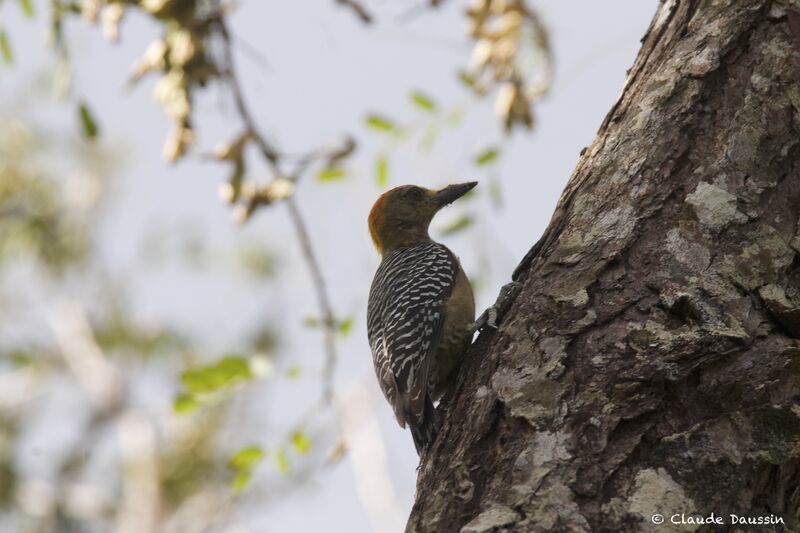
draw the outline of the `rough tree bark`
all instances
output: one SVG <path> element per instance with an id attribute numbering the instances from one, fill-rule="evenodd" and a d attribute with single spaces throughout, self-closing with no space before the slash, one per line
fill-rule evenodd
<path id="1" fill-rule="evenodd" d="M 696 524 L 671 525 L 671 514 L 722 516 L 731 527 L 729 515 L 780 517 L 786 522 L 766 529 L 800 531 L 800 65 L 800 8 L 794 0 L 664 0 L 646 35 L 621 97 L 604 121 L 593 144 L 584 151 L 547 230 L 516 273 L 523 286 L 496 332 L 484 332 L 473 346 L 456 391 L 443 401 L 444 423 L 438 439 L 421 466 L 408 532 L 696 530 Z M 650 521 L 653 513 L 665 514 L 667 523 L 657 529 Z"/>

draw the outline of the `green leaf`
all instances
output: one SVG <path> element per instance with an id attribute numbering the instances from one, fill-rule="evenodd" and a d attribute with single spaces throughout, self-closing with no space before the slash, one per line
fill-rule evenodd
<path id="1" fill-rule="evenodd" d="M 500 180 L 496 179 L 491 179 L 489 185 L 489 195 L 491 200 L 494 207 L 498 209 L 502 209 L 503 205 L 503 200 L 501 187 Z"/>
<path id="2" fill-rule="evenodd" d="M 341 335 L 346 337 L 351 332 L 354 322 L 353 317 L 348 317 L 340 322 L 338 325 L 338 330 Z"/>
<path id="3" fill-rule="evenodd" d="M 33 353 L 29 353 L 25 351 L 19 350 L 14 350 L 8 355 L 8 359 L 14 367 L 19 368 L 34 364 L 38 360 L 37 354 Z"/>
<path id="4" fill-rule="evenodd" d="M 6 64 L 13 64 L 14 59 L 10 44 L 6 34 L 4 30 L 0 30 L 0 54 L 3 58 Z"/>
<path id="5" fill-rule="evenodd" d="M 68 95 L 72 77 L 72 70 L 68 58 L 60 57 L 55 65 L 52 80 L 52 91 L 55 98 L 60 101 L 65 101 Z"/>
<path id="6" fill-rule="evenodd" d="M 265 457 L 265 453 L 261 447 L 257 446 L 249 446 L 241 449 L 231 456 L 229 460 L 229 465 L 236 470 L 241 470 L 250 471 Z"/>
<path id="7" fill-rule="evenodd" d="M 248 486 L 252 478 L 252 473 L 254 469 L 264 458 L 266 454 L 260 446 L 249 446 L 240 449 L 229 458 L 229 466 L 237 472 L 233 480 L 233 487 L 236 493 L 240 493 Z"/>
<path id="8" fill-rule="evenodd" d="M 394 131 L 396 128 L 394 122 L 387 118 L 374 114 L 370 114 L 365 119 L 367 126 L 377 130 L 389 132 Z"/>
<path id="9" fill-rule="evenodd" d="M 184 371 L 181 376 L 181 381 L 190 393 L 197 394 L 211 393 L 237 382 L 251 380 L 253 376 L 247 360 L 238 356 L 228 356 L 223 358 L 218 363 Z"/>
<path id="10" fill-rule="evenodd" d="M 238 262 L 242 269 L 248 274 L 257 278 L 264 278 L 273 276 L 276 272 L 277 259 L 274 253 L 267 249 L 254 246 L 240 248 L 238 255 Z"/>
<path id="11" fill-rule="evenodd" d="M 298 431 L 293 433 L 292 438 L 291 436 L 292 445 L 297 452 L 302 455 L 306 454 L 310 451 L 311 445 L 310 439 L 307 434 L 303 432 Z"/>
<path id="12" fill-rule="evenodd" d="M 375 164 L 376 182 L 379 187 L 383 188 L 388 186 L 389 180 L 389 163 L 388 159 L 384 154 L 377 159 Z"/>
<path id="13" fill-rule="evenodd" d="M 458 232 L 463 230 L 471 225 L 473 221 L 471 217 L 467 215 L 463 215 L 446 224 L 440 231 L 442 235 L 450 235 Z"/>
<path id="14" fill-rule="evenodd" d="M 345 173 L 343 169 L 336 167 L 328 167 L 330 168 L 325 168 L 320 171 L 317 176 L 318 181 L 324 182 L 337 181 L 342 179 L 345 177 Z"/>
<path id="15" fill-rule="evenodd" d="M 239 356 L 226 356 L 217 364 L 216 371 L 222 375 L 226 380 L 240 379 L 247 380 L 252 378 L 252 374 L 247 359 Z"/>
<path id="16" fill-rule="evenodd" d="M 98 137 L 99 133 L 99 129 L 95 120 L 88 106 L 85 102 L 81 102 L 78 109 L 82 127 L 82 132 L 85 138 L 89 140 L 92 140 Z"/>
<path id="17" fill-rule="evenodd" d="M 498 148 L 494 147 L 490 147 L 485 149 L 481 152 L 475 156 L 474 161 L 476 165 L 481 166 L 485 166 L 493 163 L 499 158 L 500 152 Z"/>
<path id="18" fill-rule="evenodd" d="M 410 94 L 410 98 L 413 104 L 425 111 L 430 112 L 434 112 L 436 109 L 436 103 L 428 96 L 420 91 L 415 91 Z"/>
<path id="19" fill-rule="evenodd" d="M 458 74 L 459 80 L 466 86 L 471 89 L 475 87 L 476 83 L 475 77 L 467 71 L 461 70 Z"/>
<path id="20" fill-rule="evenodd" d="M 308 316 L 303 319 L 303 325 L 310 328 L 316 328 L 321 326 L 321 321 L 317 318 L 313 316 Z"/>
<path id="21" fill-rule="evenodd" d="M 19 2 L 24 14 L 31 19 L 35 14 L 33 5 L 32 0 L 19 0 Z"/>
<path id="22" fill-rule="evenodd" d="M 446 120 L 451 127 L 458 127 L 461 123 L 464 117 L 464 112 L 461 108 L 456 108 L 448 115 Z"/>
<path id="23" fill-rule="evenodd" d="M 219 388 L 220 384 L 213 379 L 213 375 L 208 372 L 204 369 L 191 369 L 183 372 L 181 376 L 181 382 L 190 392 L 195 394 L 209 393 Z"/>
<path id="24" fill-rule="evenodd" d="M 173 406 L 174 411 L 179 414 L 186 414 L 195 410 L 199 407 L 199 403 L 194 395 L 186 393 L 181 393 L 174 399 Z"/>
<path id="25" fill-rule="evenodd" d="M 288 474 L 291 469 L 287 454 L 282 449 L 278 449 L 275 455 L 276 461 L 276 465 L 280 473 L 284 475 Z"/>
<path id="26" fill-rule="evenodd" d="M 241 494 L 247 487 L 250 483 L 252 479 L 252 471 L 246 470 L 239 470 L 234 477 L 232 484 L 234 490 L 237 494 Z"/>
<path id="27" fill-rule="evenodd" d="M 293 366 L 288 369 L 286 373 L 287 378 L 291 379 L 289 380 L 294 380 L 299 378 L 302 374 L 302 372 L 300 368 L 296 366 Z"/>
<path id="28" fill-rule="evenodd" d="M 420 149 L 426 152 L 430 152 L 432 150 L 438 136 L 439 129 L 436 123 L 431 122 L 426 129 L 420 142 Z"/>

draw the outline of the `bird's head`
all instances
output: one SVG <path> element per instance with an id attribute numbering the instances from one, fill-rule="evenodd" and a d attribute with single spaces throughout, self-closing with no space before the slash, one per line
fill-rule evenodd
<path id="1" fill-rule="evenodd" d="M 369 230 L 376 247 L 381 254 L 393 249 L 429 239 L 428 228 L 433 217 L 439 210 L 462 196 L 476 186 L 478 182 L 468 182 L 447 186 L 437 191 L 413 185 L 405 185 L 394 188 L 381 195 L 374 204 L 369 215 Z"/>

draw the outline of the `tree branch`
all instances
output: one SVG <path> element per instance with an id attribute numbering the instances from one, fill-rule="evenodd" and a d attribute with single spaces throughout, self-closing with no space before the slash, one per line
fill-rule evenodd
<path id="1" fill-rule="evenodd" d="M 289 197 L 286 201 L 290 217 L 295 228 L 300 246 L 311 275 L 317 297 L 318 305 L 322 315 L 323 335 L 326 358 L 323 370 L 323 400 L 327 405 L 331 402 L 333 395 L 333 372 L 336 361 L 336 348 L 335 337 L 336 323 L 322 271 L 314 251 L 304 218 L 293 197 Z"/>
<path id="2" fill-rule="evenodd" d="M 325 360 L 323 372 L 323 400 L 327 405 L 331 402 L 333 395 L 333 371 L 337 358 L 335 337 L 336 331 L 336 322 L 321 267 L 315 253 L 305 220 L 291 193 L 284 199 L 305 261 L 309 270 L 315 292 L 323 330 L 323 347 L 325 354 Z M 327 153 L 322 150 L 313 150 L 301 158 L 293 172 L 285 174 L 280 165 L 281 155 L 276 148 L 271 145 L 259 130 L 245 100 L 234 64 L 232 41 L 225 20 L 221 17 L 218 21 L 224 46 L 224 76 L 233 94 L 237 111 L 264 159 L 273 172 L 273 179 L 288 179 L 293 183 L 299 179 L 301 173 L 312 163 L 326 157 Z"/>
<path id="3" fill-rule="evenodd" d="M 364 6 L 359 2 L 355 0 L 334 0 L 339 4 L 352 10 L 355 15 L 365 24 L 370 24 L 373 22 L 373 18 Z"/>

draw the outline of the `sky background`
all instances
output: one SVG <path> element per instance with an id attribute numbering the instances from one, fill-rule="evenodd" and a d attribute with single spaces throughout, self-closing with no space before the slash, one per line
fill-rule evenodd
<path id="1" fill-rule="evenodd" d="M 476 279 L 478 312 L 490 304 L 516 264 L 543 231 L 582 148 L 588 144 L 619 93 L 658 0 L 532 2 L 549 29 L 555 58 L 555 79 L 549 95 L 535 106 L 536 130 L 504 137 L 489 100 L 474 99 L 457 80 L 456 71 L 468 63 L 471 46 L 465 34 L 464 2 L 449 0 L 442 8 L 406 15 L 418 2 L 367 1 L 378 22 L 368 27 L 330 0 L 309 0 L 300 2 L 242 1 L 232 17 L 232 32 L 263 56 L 260 60 L 240 46 L 237 60 L 246 96 L 260 126 L 282 150 L 291 153 L 334 142 L 347 132 L 359 139 L 358 151 L 348 164 L 348 179 L 334 183 L 302 182 L 297 193 L 338 314 L 355 318 L 353 333 L 340 343 L 335 386 L 342 402 L 356 401 L 379 429 L 395 506 L 385 516 L 383 531 L 400 531 L 413 501 L 417 459 L 409 434 L 398 426 L 376 385 L 365 330 L 365 312 L 370 280 L 379 260 L 367 233 L 366 216 L 379 192 L 373 169 L 376 156 L 389 150 L 391 186 L 412 182 L 429 187 L 476 179 L 480 182 L 476 198 L 445 210 L 433 223 L 432 234 L 462 212 L 476 215 L 475 225 L 443 241 L 459 255 L 467 273 Z M 131 89 L 125 86 L 133 64 L 159 30 L 139 16 L 124 21 L 119 44 L 108 44 L 99 30 L 77 20 L 69 24 L 67 36 L 74 62 L 72 96 L 89 101 L 103 130 L 101 141 L 118 159 L 96 244 L 108 272 L 124 282 L 136 318 L 144 323 L 168 324 L 193 333 L 209 351 L 233 351 L 245 336 L 266 322 L 278 333 L 280 364 L 299 364 L 304 370 L 303 379 L 254 387 L 243 393 L 235 431 L 226 433 L 231 449 L 270 438 L 264 432 L 287 430 L 318 396 L 322 357 L 320 334 L 303 326 L 303 318 L 316 313 L 315 298 L 283 207 L 264 209 L 241 228 L 216 193 L 228 169 L 194 155 L 172 167 L 160 157 L 169 122 L 152 97 L 154 79 L 148 79 Z M 379 530 L 364 506 L 353 461 L 349 457 L 292 490 L 279 490 L 272 470 L 260 470 L 235 515 L 237 525 L 224 531 L 322 531 L 365 532 Z M 54 57 L 47 49 L 44 16 L 32 22 L 5 6 L 0 13 L 15 49 L 16 65 L 0 70 L 0 115 L 28 117 L 41 126 L 79 134 L 73 107 L 59 102 L 43 103 L 38 81 L 54 67 Z M 407 124 L 426 120 L 409 102 L 408 93 L 416 88 L 430 95 L 446 110 L 461 109 L 466 115 L 458 129 L 443 128 L 431 152 L 425 153 L 415 140 L 389 149 L 383 136 L 364 127 L 364 114 L 377 111 Z M 213 89 L 198 100 L 199 153 L 233 137 L 240 128 L 229 99 Z M 231 274 L 233 249 L 250 244 L 265 246 L 279 254 L 278 277 L 269 281 Z M 69 433 L 69 403 L 53 392 L 53 406 L 23 445 L 35 447 Z M 137 392 L 142 407 L 157 413 L 168 412 L 176 389 L 176 381 L 156 375 Z M 190 268 L 175 250 L 188 236 L 203 242 L 211 261 L 202 269 Z M 495 143 L 503 149 L 498 164 L 488 170 L 472 165 L 475 154 Z M 500 183 L 502 208 L 493 205 L 487 193 L 491 178 Z M 63 420 L 55 436 L 52 422 Z"/>

